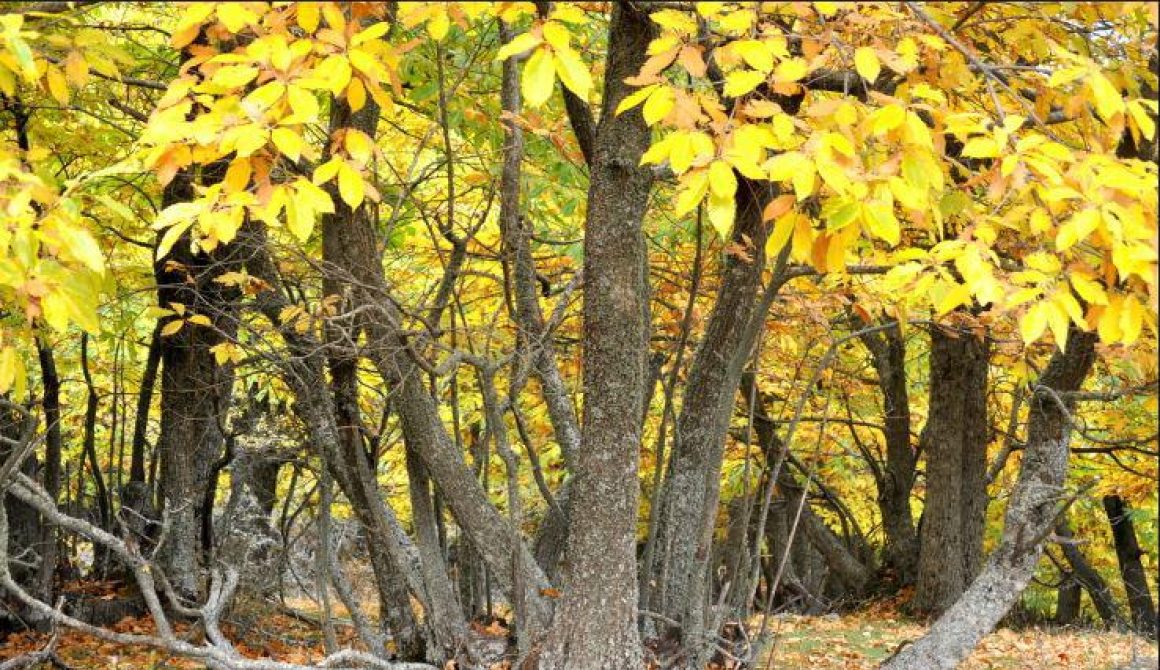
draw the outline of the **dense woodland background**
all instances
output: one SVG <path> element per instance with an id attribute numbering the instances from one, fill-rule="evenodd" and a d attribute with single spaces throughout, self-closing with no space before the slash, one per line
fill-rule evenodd
<path id="1" fill-rule="evenodd" d="M 839 622 L 902 618 L 917 624 L 873 659 L 891 670 L 958 667 L 997 625 L 1114 628 L 1154 657 L 1157 628 L 1157 6 L 1147 3 L 639 2 L 615 3 L 0 3 L 0 668 L 64 666 L 87 638 L 123 668 L 172 663 L 223 669 L 506 667 L 577 669 L 767 667 L 793 639 L 821 641 Z M 1112 667 L 1072 646 L 1051 658 L 1065 667 Z M 270 621 L 285 622 L 275 648 L 254 641 Z M 825 643 L 810 664 L 839 659 L 844 643 Z M 1011 663 L 1043 660 L 1016 644 Z"/>

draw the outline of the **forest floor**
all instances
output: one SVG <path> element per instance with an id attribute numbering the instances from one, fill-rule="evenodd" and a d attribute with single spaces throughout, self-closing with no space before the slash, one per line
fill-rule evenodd
<path id="1" fill-rule="evenodd" d="M 898 649 L 900 644 L 917 639 L 925 632 L 926 625 L 876 610 L 872 613 L 814 617 L 788 615 L 770 619 L 769 629 L 775 636 L 757 669 L 866 670 L 874 668 Z M 1060 629 L 1030 628 L 1019 630 L 1003 628 L 989 635 L 962 666 L 961 670 L 1037 670 L 1049 668 L 1063 668 L 1079 670 L 1132 670 L 1157 667 L 1157 644 L 1137 636 L 1090 629 Z"/>
<path id="2" fill-rule="evenodd" d="M 863 612 L 843 615 L 807 616 L 781 615 L 770 618 L 767 631 L 773 635 L 754 670 L 869 670 L 891 655 L 902 643 L 920 637 L 926 627 L 881 606 Z M 1029 628 L 1021 630 L 1001 629 L 987 637 L 962 668 L 966 670 L 1038 670 L 1042 668 L 1064 668 L 1080 670 L 1133 670 L 1156 667 L 1157 645 L 1137 636 L 1086 629 L 1051 629 Z M 317 625 L 283 613 L 262 612 L 259 616 L 242 616 L 222 628 L 245 656 L 297 663 L 315 663 L 323 658 L 323 645 Z M 164 652 L 99 641 L 71 631 L 62 631 L 56 642 L 56 654 L 61 662 L 74 670 L 196 670 L 205 666 L 193 661 L 169 658 Z M 0 663 L 15 656 L 43 649 L 50 636 L 37 633 L 16 633 L 0 644 Z M 477 641 L 502 654 L 507 632 L 499 623 L 488 626 L 473 624 Z M 152 633 L 149 618 L 126 618 L 110 628 L 119 632 Z M 340 645 L 355 644 L 353 630 L 339 619 L 336 626 Z M 186 624 L 177 625 L 187 639 L 196 640 L 197 631 Z M 492 666 L 493 670 L 507 670 L 511 665 L 503 661 Z"/>

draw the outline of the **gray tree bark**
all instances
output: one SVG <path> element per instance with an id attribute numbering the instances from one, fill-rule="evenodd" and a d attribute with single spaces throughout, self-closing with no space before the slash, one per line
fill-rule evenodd
<path id="1" fill-rule="evenodd" d="M 635 565 L 635 541 L 639 488 L 637 479 L 649 327 L 648 318 L 647 255 L 641 229 L 651 187 L 651 172 L 639 162 L 651 139 L 638 109 L 617 116 L 614 110 L 631 89 L 623 80 L 639 73 L 655 28 L 646 13 L 629 4 L 613 5 L 602 109 L 593 147 L 584 244 L 584 406 L 581 447 L 575 462 L 570 507 L 585 513 L 572 515 L 562 586 L 563 596 L 539 662 L 542 669 L 617 670 L 641 666 L 641 649 L 636 624 L 638 586 Z"/>
<path id="2" fill-rule="evenodd" d="M 986 386 L 988 374 L 988 347 L 968 333 L 946 333 L 935 327 L 931 332 L 929 415 L 920 438 L 926 461 L 926 495 L 915 596 L 911 604 L 916 611 L 938 614 L 950 607 L 962 594 L 976 574 L 981 557 L 986 505 Z"/>
<path id="3" fill-rule="evenodd" d="M 1074 406 L 1060 395 L 1078 389 L 1094 364 L 1096 335 L 1071 328 L 1066 352 L 1057 352 L 1033 387 L 1027 441 L 1020 472 L 1009 502 L 1001 542 L 962 597 L 935 622 L 927 634 L 882 665 L 883 670 L 951 670 L 967 657 L 983 637 L 988 634 L 1018 599 L 1033 575 L 1043 551 L 1043 542 L 1054 526 L 1066 493 L 1064 489 L 1072 425 L 1070 414 Z"/>

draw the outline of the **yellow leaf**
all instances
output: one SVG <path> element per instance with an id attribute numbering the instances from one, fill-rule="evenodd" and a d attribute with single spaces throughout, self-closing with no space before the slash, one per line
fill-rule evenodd
<path id="1" fill-rule="evenodd" d="M 521 90 L 526 104 L 531 107 L 537 107 L 545 103 L 551 96 L 555 79 L 554 59 L 550 49 L 544 45 L 535 50 L 524 65 L 521 81 Z"/>
<path id="2" fill-rule="evenodd" d="M 368 135 L 358 130 L 352 128 L 347 130 L 344 137 L 344 146 L 348 154 L 354 161 L 360 165 L 366 165 L 369 161 L 373 152 L 373 142 Z"/>
<path id="3" fill-rule="evenodd" d="M 1134 123 L 1141 134 L 1147 140 L 1151 141 L 1155 135 L 1156 129 L 1156 125 L 1155 121 L 1144 108 L 1139 100 L 1133 100 L 1127 104 L 1127 108 Z"/>
<path id="4" fill-rule="evenodd" d="M 1126 345 L 1135 344 L 1141 333 L 1145 315 L 1144 310 L 1134 295 L 1128 295 L 1123 301 L 1120 314 L 1119 325 L 1122 332 L 1122 342 Z"/>
<path id="5" fill-rule="evenodd" d="M 437 41 L 442 40 L 448 33 L 450 26 L 450 19 L 445 9 L 441 8 L 438 11 L 434 12 L 427 24 L 427 29 L 430 36 Z"/>
<path id="6" fill-rule="evenodd" d="M 750 39 L 733 42 L 731 48 L 751 67 L 763 73 L 769 73 L 773 68 L 773 53 L 769 46 L 762 41 Z"/>
<path id="7" fill-rule="evenodd" d="M 808 262 L 811 257 L 811 253 L 815 237 L 815 232 L 809 218 L 805 216 L 798 216 L 795 221 L 793 235 L 791 252 L 794 259 L 801 262 Z"/>
<path id="8" fill-rule="evenodd" d="M 1037 302 L 1031 306 L 1020 320 L 1020 331 L 1023 342 L 1027 345 L 1032 344 L 1040 338 L 1048 326 L 1049 312 L 1048 303 L 1042 302 Z"/>
<path id="9" fill-rule="evenodd" d="M 312 176 L 312 180 L 314 184 L 323 184 L 333 179 L 337 174 L 343 163 L 341 158 L 335 156 L 325 163 L 316 167 Z"/>
<path id="10" fill-rule="evenodd" d="M 642 111 L 646 125 L 651 126 L 668 115 L 675 103 L 675 94 L 672 88 L 666 86 L 662 86 L 652 93 L 645 102 Z"/>
<path id="11" fill-rule="evenodd" d="M 280 122 L 284 124 L 295 123 L 310 123 L 316 120 L 319 112 L 319 105 L 314 93 L 304 88 L 292 85 L 287 88 L 287 96 L 294 114 Z"/>
<path id="12" fill-rule="evenodd" d="M 1052 301 L 1060 308 L 1064 311 L 1070 320 L 1082 329 L 1087 330 L 1088 326 L 1081 307 L 1078 301 L 1072 295 L 1065 287 L 1056 290 L 1052 296 Z"/>
<path id="13" fill-rule="evenodd" d="M 893 212 L 891 204 L 879 202 L 868 202 L 863 205 L 863 219 L 871 234 L 893 246 L 897 245 L 900 241 L 900 225 Z"/>
<path id="14" fill-rule="evenodd" d="M 356 112 L 365 107 L 367 96 L 365 87 L 360 79 L 356 78 L 352 78 L 347 86 L 345 90 L 345 95 L 348 105 L 352 112 Z"/>
<path id="15" fill-rule="evenodd" d="M 798 58 L 793 58 L 782 62 L 776 67 L 774 74 L 775 80 L 779 82 L 795 82 L 800 80 L 805 77 L 808 72 L 808 65 L 804 59 Z"/>
<path id="16" fill-rule="evenodd" d="M 1120 325 L 1122 315 L 1121 311 L 1122 299 L 1118 296 L 1114 296 L 1109 299 L 1108 304 L 1103 309 L 1100 316 L 1098 324 L 1098 334 L 1101 341 L 1105 343 L 1109 344 L 1119 341 L 1122 336 L 1122 331 Z"/>
<path id="17" fill-rule="evenodd" d="M 350 41 L 351 46 L 358 46 L 362 44 L 379 38 L 386 34 L 390 28 L 390 22 L 383 21 L 374 24 L 353 36 Z"/>
<path id="18" fill-rule="evenodd" d="M 975 158 L 991 158 L 998 157 L 1000 153 L 1000 148 L 997 142 L 993 138 L 987 137 L 977 137 L 969 140 L 964 147 L 961 153 L 962 157 Z"/>
<path id="19" fill-rule="evenodd" d="M 875 82 L 881 71 L 879 59 L 875 50 L 870 47 L 861 47 L 856 50 L 854 60 L 857 73 L 871 83 Z"/>
<path id="20" fill-rule="evenodd" d="M 168 337 L 175 334 L 181 330 L 185 323 L 182 319 L 174 319 L 165 325 L 161 330 L 160 335 L 163 337 Z"/>
<path id="21" fill-rule="evenodd" d="M 1061 226 L 1056 238 L 1056 248 L 1060 251 L 1064 251 L 1085 240 L 1098 227 L 1102 217 L 1098 209 L 1091 207 L 1079 211 L 1067 222 Z"/>
<path id="22" fill-rule="evenodd" d="M 1088 82 L 1097 112 L 1101 118 L 1107 121 L 1116 114 L 1124 111 L 1124 102 L 1119 92 L 1111 82 L 1100 72 L 1092 72 Z"/>
<path id="23" fill-rule="evenodd" d="M 212 323 L 208 316 L 201 314 L 195 314 L 188 317 L 188 322 L 191 324 L 207 327 L 212 326 Z"/>
<path id="24" fill-rule="evenodd" d="M 243 158 L 238 158 L 231 162 L 224 179 L 225 190 L 228 192 L 239 192 L 245 190 L 248 185 L 251 174 L 251 165 L 249 159 Z"/>
<path id="25" fill-rule="evenodd" d="M 53 98 L 62 105 L 67 105 L 69 100 L 69 90 L 66 78 L 59 68 L 49 65 L 47 71 L 46 78 L 49 91 Z"/>
<path id="26" fill-rule="evenodd" d="M 707 211 L 710 222 L 723 240 L 728 240 L 733 226 L 735 211 L 735 205 L 733 197 L 721 197 L 714 194 L 710 194 Z"/>
<path id="27" fill-rule="evenodd" d="M 897 104 L 890 104 L 875 111 L 870 117 L 872 130 L 875 135 L 881 135 L 901 126 L 906 119 L 906 110 Z"/>
<path id="28" fill-rule="evenodd" d="M 541 25 L 541 31 L 543 35 L 543 39 L 557 51 L 568 48 L 571 40 L 571 36 L 567 28 L 561 22 L 550 20 Z"/>
<path id="29" fill-rule="evenodd" d="M 658 88 L 659 84 L 653 84 L 639 89 L 635 91 L 621 100 L 616 109 L 615 114 L 619 116 L 622 113 L 640 104 L 644 101 Z"/>
<path id="30" fill-rule="evenodd" d="M 230 33 L 236 33 L 247 26 L 256 22 L 258 17 L 242 3 L 228 2 L 222 2 L 217 4 L 216 13 L 217 17 Z"/>
<path id="31" fill-rule="evenodd" d="M 300 2 L 296 4 L 297 10 L 297 22 L 300 27 L 308 33 L 313 33 L 318 27 L 320 16 L 319 7 L 319 3 L 315 2 Z"/>
<path id="32" fill-rule="evenodd" d="M 583 100 L 587 99 L 593 84 L 591 75 L 577 52 L 570 49 L 562 48 L 555 51 L 554 56 L 555 70 L 563 85 Z"/>
<path id="33" fill-rule="evenodd" d="M 0 394 L 6 394 L 12 386 L 16 378 L 17 374 L 18 357 L 15 348 L 10 345 L 0 349 Z"/>
<path id="34" fill-rule="evenodd" d="M 88 81 L 89 75 L 89 67 L 88 63 L 79 51 L 70 51 L 65 63 L 65 72 L 69 83 L 75 86 L 82 86 Z"/>
<path id="35" fill-rule="evenodd" d="M 1068 315 L 1060 305 L 1054 302 L 1040 303 L 1038 304 L 1044 307 L 1048 318 L 1048 323 L 1057 347 L 1062 351 L 1066 351 L 1070 321 Z"/>
<path id="36" fill-rule="evenodd" d="M 704 199 L 709 187 L 709 174 L 707 169 L 697 169 L 686 173 L 681 179 L 681 189 L 678 194 L 674 210 L 675 216 L 681 216 L 693 210 Z"/>
<path id="37" fill-rule="evenodd" d="M 1095 305 L 1104 305 L 1108 304 L 1108 298 L 1102 286 L 1094 280 L 1084 275 L 1075 272 L 1071 272 L 1068 277 L 1071 284 L 1075 291 L 1085 302 Z"/>
<path id="38" fill-rule="evenodd" d="M 105 268 L 103 255 L 97 242 L 87 231 L 81 228 L 69 226 L 61 229 L 61 235 L 71 255 L 87 267 L 98 273 L 103 273 Z"/>
<path id="39" fill-rule="evenodd" d="M 218 366 L 223 365 L 227 362 L 240 358 L 234 346 L 231 342 L 222 342 L 210 348 L 210 352 L 213 353 L 215 361 Z"/>
<path id="40" fill-rule="evenodd" d="M 277 81 L 272 81 L 259 87 L 245 97 L 242 103 L 244 107 L 253 107 L 259 112 L 263 111 L 269 108 L 279 101 L 286 89 L 285 85 L 281 82 Z"/>
<path id="41" fill-rule="evenodd" d="M 240 65 L 222 67 L 217 70 L 211 79 L 212 84 L 228 89 L 234 89 L 244 86 L 257 77 L 259 72 L 256 67 Z"/>
<path id="42" fill-rule="evenodd" d="M 288 128 L 282 127 L 278 127 L 273 130 L 271 134 L 271 139 L 281 154 L 293 161 L 297 161 L 300 156 L 303 143 L 301 137 L 294 131 Z"/>
<path id="43" fill-rule="evenodd" d="M 786 181 L 791 179 L 802 169 L 803 165 L 811 161 L 803 153 L 794 151 L 777 155 L 768 160 L 762 167 L 768 171 L 768 177 L 770 181 Z"/>
<path id="44" fill-rule="evenodd" d="M 779 254 L 789 240 L 794 231 L 798 215 L 795 211 L 791 210 L 777 219 L 769 236 L 766 241 L 765 251 L 767 259 L 773 259 Z"/>
<path id="45" fill-rule="evenodd" d="M 541 44 L 544 41 L 531 33 L 522 33 L 504 45 L 497 51 L 496 60 L 501 61 L 511 57 L 511 56 L 521 54 Z"/>
<path id="46" fill-rule="evenodd" d="M 346 22 L 344 14 L 342 10 L 336 3 L 330 2 L 320 3 L 323 16 L 329 26 L 339 33 L 345 33 Z"/>
<path id="47" fill-rule="evenodd" d="M 266 132 L 262 129 L 255 125 L 251 125 L 236 136 L 236 140 L 234 148 L 238 157 L 248 157 L 266 145 L 268 138 Z"/>
<path id="48" fill-rule="evenodd" d="M 826 249 L 825 264 L 827 272 L 843 272 L 845 269 L 845 261 L 846 251 L 850 238 L 844 234 L 841 233 L 830 236 L 828 245 Z"/>
<path id="49" fill-rule="evenodd" d="M 943 315 L 970 301 L 971 295 L 969 286 L 962 284 L 956 284 L 944 294 L 935 306 L 937 315 Z"/>
<path id="50" fill-rule="evenodd" d="M 723 91 L 724 95 L 728 97 L 739 97 L 748 93 L 753 90 L 766 79 L 766 75 L 764 73 L 752 70 L 736 70 L 726 75 Z"/>
<path id="51" fill-rule="evenodd" d="M 347 205 L 353 209 L 358 207 L 362 202 L 364 198 L 364 186 L 362 178 L 358 171 L 345 164 L 339 167 L 338 176 L 339 194 L 342 199 Z"/>
<path id="52" fill-rule="evenodd" d="M 737 189 L 737 180 L 732 168 L 729 164 L 721 160 L 716 160 L 709 165 L 709 184 L 711 193 L 717 198 L 726 199 L 732 199 Z"/>

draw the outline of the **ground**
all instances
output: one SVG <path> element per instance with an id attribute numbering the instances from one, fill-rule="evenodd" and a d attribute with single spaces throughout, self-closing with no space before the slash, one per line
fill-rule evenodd
<path id="1" fill-rule="evenodd" d="M 926 630 L 923 625 L 880 613 L 862 615 L 810 617 L 789 616 L 770 620 L 769 628 L 778 634 L 765 660 L 773 662 L 757 667 L 784 670 L 802 668 L 814 670 L 860 670 L 874 668 L 897 649 L 901 643 L 918 638 Z M 1039 670 L 1045 668 L 1064 668 L 1078 670 L 1110 670 L 1156 668 L 1157 645 L 1136 636 L 1092 630 L 1032 629 L 1017 631 L 1002 628 L 986 638 L 963 666 L 961 670 Z"/>
<path id="2" fill-rule="evenodd" d="M 873 668 L 906 641 L 915 639 L 923 633 L 924 625 L 908 620 L 887 608 L 879 607 L 860 613 L 814 617 L 787 615 L 770 618 L 767 629 L 774 635 L 756 667 L 761 670 L 860 670 Z M 1079 670 L 1132 670 L 1156 667 L 1157 645 L 1135 636 L 1084 629 L 1029 629 L 1017 631 L 1004 628 L 987 637 L 966 663 L 962 670 L 1038 670 L 1042 668 L 1065 668 Z M 322 658 L 322 645 L 317 626 L 284 613 L 264 613 L 259 617 L 238 616 L 226 629 L 244 655 L 300 663 L 316 662 Z M 58 659 L 74 670 L 196 670 L 201 664 L 168 658 L 163 653 L 93 640 L 74 632 L 63 632 L 56 644 Z M 43 648 L 49 636 L 20 632 L 0 645 L 0 661 Z M 501 650 L 507 632 L 499 623 L 475 628 L 479 640 Z M 126 618 L 112 628 L 122 632 L 149 632 L 152 627 L 148 619 Z M 340 622 L 337 626 L 340 643 L 353 643 L 353 630 Z M 492 668 L 505 670 L 511 666 L 498 662 Z M 188 636 L 197 635 L 187 626 L 182 626 Z"/>

